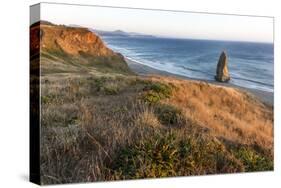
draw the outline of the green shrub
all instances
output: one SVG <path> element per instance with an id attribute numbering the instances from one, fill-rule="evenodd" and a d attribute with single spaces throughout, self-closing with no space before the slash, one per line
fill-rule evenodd
<path id="1" fill-rule="evenodd" d="M 181 110 L 174 106 L 167 104 L 159 104 L 156 108 L 156 113 L 160 122 L 165 125 L 172 126 L 178 125 L 179 126 L 183 124 L 184 118 Z"/>
<path id="2" fill-rule="evenodd" d="M 72 116 L 74 117 L 68 117 L 70 118 L 66 120 L 68 126 L 69 125 L 77 124 L 79 120 L 77 116 Z"/>
<path id="3" fill-rule="evenodd" d="M 114 164 L 114 170 L 118 170 L 120 175 L 126 178 L 134 178 L 157 177 L 164 177 L 169 176 L 176 175 L 176 171 L 173 170 L 174 164 L 178 162 L 177 155 L 178 151 L 175 144 L 175 135 L 169 134 L 162 137 L 158 135 L 151 139 L 143 143 L 136 144 L 121 150 Z"/>
<path id="4" fill-rule="evenodd" d="M 50 97 L 46 96 L 41 96 L 41 103 L 44 104 L 49 104 L 50 102 Z"/>
<path id="5" fill-rule="evenodd" d="M 108 95 L 115 95 L 119 93 L 120 89 L 118 85 L 118 82 L 115 83 L 108 79 L 109 78 L 103 77 L 99 77 L 101 78 L 95 78 L 93 84 L 91 86 L 91 91 L 94 93 L 100 93 Z"/>
<path id="6" fill-rule="evenodd" d="M 145 93 L 142 95 L 142 101 L 143 99 L 145 103 L 151 104 L 155 104 L 159 102 L 162 98 L 161 95 L 158 94 L 158 93 L 151 91 L 149 91 Z"/>
<path id="7" fill-rule="evenodd" d="M 145 82 L 146 85 L 143 90 L 146 92 L 142 95 L 142 100 L 147 103 L 151 105 L 151 104 L 155 104 L 159 102 L 162 99 L 168 98 L 171 96 L 172 92 L 172 88 L 168 85 L 161 83 L 155 82 L 157 83 L 151 82 Z"/>
<path id="8" fill-rule="evenodd" d="M 41 103 L 44 104 L 51 104 L 52 102 L 56 102 L 57 96 L 52 94 L 48 94 L 50 95 L 41 96 Z"/>
<path id="9" fill-rule="evenodd" d="M 150 90 L 154 92 L 159 94 L 161 97 L 162 98 L 168 98 L 170 97 L 172 93 L 172 89 L 169 85 L 162 83 L 157 82 L 153 82 L 151 83 L 146 86 L 145 86 L 144 90 Z"/>
<path id="10" fill-rule="evenodd" d="M 260 171 L 273 170 L 273 160 L 271 160 L 267 157 L 261 155 L 251 148 L 243 147 L 233 151 L 235 156 L 240 160 L 241 160 L 244 166 L 246 171 Z"/>
<path id="11" fill-rule="evenodd" d="M 225 150 L 221 143 L 212 139 L 205 139 L 199 136 L 189 136 L 178 138 L 176 132 L 169 132 L 156 135 L 143 141 L 133 144 L 122 149 L 118 152 L 116 158 L 114 159 L 111 167 L 114 173 L 119 175 L 119 177 L 128 179 L 135 178 L 165 177 L 172 176 L 180 176 L 204 174 L 216 173 L 243 172 L 243 167 L 240 162 L 233 157 L 229 152 Z"/>
<path id="12" fill-rule="evenodd" d="M 96 78 L 94 81 L 94 85 L 95 91 L 100 92 L 98 91 L 102 91 L 101 90 L 104 85 L 106 81 L 106 78 L 104 77 L 100 77 L 102 78 Z"/>
<path id="13" fill-rule="evenodd" d="M 103 89 L 105 93 L 105 94 L 110 95 L 114 95 L 118 94 L 120 89 L 119 89 L 117 85 L 110 84 L 112 85 L 107 85 L 103 87 Z"/>

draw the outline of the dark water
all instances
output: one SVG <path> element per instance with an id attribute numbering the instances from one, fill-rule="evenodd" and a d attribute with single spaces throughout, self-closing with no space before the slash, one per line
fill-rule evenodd
<path id="1" fill-rule="evenodd" d="M 178 39 L 143 37 L 125 37 L 115 36 L 113 37 L 102 37 L 110 48 L 121 53 L 125 56 L 142 64 L 161 70 L 167 71 L 176 74 L 198 79 L 213 80 L 215 75 L 217 62 L 222 50 L 226 50 L 229 58 L 229 70 L 231 78 L 231 83 L 239 86 L 273 92 L 274 85 L 273 84 L 274 76 L 273 78 L 274 66 L 273 44 L 261 43 L 238 42 L 224 41 L 196 40 L 184 39 Z"/>

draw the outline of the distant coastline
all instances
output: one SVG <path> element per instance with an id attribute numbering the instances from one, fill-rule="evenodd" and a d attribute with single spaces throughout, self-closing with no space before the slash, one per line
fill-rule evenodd
<path id="1" fill-rule="evenodd" d="M 201 81 L 206 82 L 211 84 L 220 85 L 222 86 L 236 88 L 240 90 L 245 91 L 253 95 L 263 102 L 269 105 L 274 106 L 274 97 L 273 92 L 264 91 L 256 89 L 252 89 L 239 86 L 229 83 L 221 83 L 214 81 L 199 79 L 192 78 L 185 76 L 180 75 L 171 73 L 167 71 L 159 70 L 146 65 L 140 63 L 128 57 L 124 57 L 128 65 L 132 71 L 141 76 L 158 75 L 173 77 L 180 79 L 188 80 Z"/>
<path id="2" fill-rule="evenodd" d="M 274 91 L 273 76 L 274 68 L 273 45 L 257 43 L 222 41 L 196 40 L 164 38 L 123 37 L 102 37 L 108 47 L 141 64 L 160 70 L 185 77 L 212 81 L 214 77 L 217 62 L 221 51 L 226 50 L 229 57 L 229 67 L 231 78 L 230 83 L 242 87 L 270 92 Z"/>

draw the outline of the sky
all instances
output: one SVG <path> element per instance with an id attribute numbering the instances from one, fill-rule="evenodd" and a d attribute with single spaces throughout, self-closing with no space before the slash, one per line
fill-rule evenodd
<path id="1" fill-rule="evenodd" d="M 244 16 L 213 14 L 184 12 L 147 10 L 139 9 L 118 8 L 87 6 L 71 5 L 55 4 L 41 3 L 41 20 L 45 20 L 57 24 L 61 24 L 68 25 L 73 24 L 95 29 L 108 31 L 121 30 L 128 32 L 135 32 L 163 37 L 199 39 L 218 40 L 243 41 L 273 43 L 273 18 L 267 17 Z"/>

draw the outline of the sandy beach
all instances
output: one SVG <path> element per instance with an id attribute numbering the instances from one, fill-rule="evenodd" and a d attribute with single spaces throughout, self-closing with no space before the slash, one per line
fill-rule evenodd
<path id="1" fill-rule="evenodd" d="M 190 80 L 201 81 L 206 82 L 211 84 L 222 85 L 227 87 L 231 87 L 239 89 L 255 96 L 255 97 L 263 102 L 268 105 L 273 106 L 274 106 L 274 97 L 273 92 L 262 91 L 260 90 L 247 88 L 238 86 L 228 83 L 222 83 L 214 81 L 204 80 L 196 79 L 170 73 L 169 72 L 160 70 L 144 65 L 130 59 L 126 58 L 125 59 L 130 68 L 136 73 L 141 76 L 158 75 L 173 77 L 180 79 Z"/>

